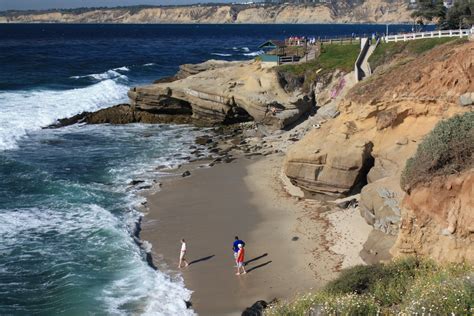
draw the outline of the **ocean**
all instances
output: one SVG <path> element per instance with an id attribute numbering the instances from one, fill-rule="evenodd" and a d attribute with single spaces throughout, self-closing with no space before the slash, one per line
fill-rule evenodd
<path id="1" fill-rule="evenodd" d="M 186 161 L 196 136 L 205 131 L 189 126 L 131 124 L 122 126 L 104 125 L 77 125 L 56 129 L 42 129 L 58 120 L 85 111 L 92 111 L 127 101 L 128 88 L 175 74 L 180 64 L 201 62 L 210 59 L 241 60 L 250 59 L 259 54 L 258 45 L 268 39 L 282 39 L 289 36 L 338 36 L 378 32 L 385 32 L 386 25 L 120 25 L 0 24 L 0 315 L 193 315 L 194 311 L 187 309 L 184 302 L 192 297 L 180 277 L 172 276 L 158 263 L 160 270 L 155 271 L 146 264 L 144 253 L 133 240 L 134 225 L 142 215 L 141 209 L 144 199 L 129 183 L 136 178 L 148 185 L 164 175 L 156 166 L 175 166 Z M 409 31 L 412 26 L 390 25 L 390 31 Z"/>

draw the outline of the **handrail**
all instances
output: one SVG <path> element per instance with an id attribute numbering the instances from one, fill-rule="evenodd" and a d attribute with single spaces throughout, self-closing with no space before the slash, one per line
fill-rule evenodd
<path id="1" fill-rule="evenodd" d="M 392 42 L 412 40 L 419 39 L 431 38 L 454 37 L 458 37 L 462 38 L 462 37 L 471 35 L 473 31 L 472 29 L 459 29 L 455 30 L 441 30 L 437 31 L 421 32 L 405 34 L 390 35 L 384 36 L 384 42 Z"/>

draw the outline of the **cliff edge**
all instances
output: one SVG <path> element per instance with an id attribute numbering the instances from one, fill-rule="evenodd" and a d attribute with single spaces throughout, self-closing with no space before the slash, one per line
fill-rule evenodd
<path id="1" fill-rule="evenodd" d="M 373 76 L 353 87 L 338 106 L 339 116 L 333 119 L 325 121 L 311 130 L 288 151 L 284 170 L 291 182 L 304 190 L 306 194 L 345 195 L 361 191 L 359 203 L 362 215 L 368 223 L 386 234 L 397 236 L 403 212 L 401 202 L 405 194 L 400 185 L 400 178 L 407 159 L 414 155 L 420 143 L 439 121 L 470 110 L 471 106 L 463 106 L 459 104 L 460 96 L 474 92 L 474 42 L 451 42 L 432 49 L 416 57 L 394 60 L 391 65 L 376 70 Z"/>
<path id="2" fill-rule="evenodd" d="M 407 0 L 379 0 L 359 2 L 347 0 L 327 4 L 287 4 L 277 5 L 259 4 L 237 5 L 201 5 L 150 7 L 143 6 L 103 9 L 87 8 L 67 10 L 31 11 L 14 11 L 0 12 L 0 23 L 6 23 L 184 23 L 208 23 L 212 24 L 245 23 L 253 24 L 290 23 L 398 23 L 411 21 Z"/>

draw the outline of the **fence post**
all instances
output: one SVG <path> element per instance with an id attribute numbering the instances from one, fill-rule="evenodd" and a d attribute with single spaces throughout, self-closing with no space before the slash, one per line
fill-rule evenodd
<path id="1" fill-rule="evenodd" d="M 441 38 L 441 31 L 439 29 L 438 33 L 438 37 Z"/>

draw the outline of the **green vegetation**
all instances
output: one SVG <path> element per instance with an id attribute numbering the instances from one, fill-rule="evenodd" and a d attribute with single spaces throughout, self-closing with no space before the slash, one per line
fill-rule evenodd
<path id="1" fill-rule="evenodd" d="M 369 62 L 373 71 L 378 66 L 389 63 L 398 57 L 405 58 L 409 57 L 411 58 L 416 57 L 430 50 L 436 46 L 444 44 L 449 42 L 457 44 L 467 41 L 466 39 L 452 38 L 431 38 L 425 39 L 401 42 L 391 42 L 387 43 L 381 42 L 369 58 Z"/>
<path id="2" fill-rule="evenodd" d="M 455 0 L 453 6 L 448 9 L 443 5 L 443 0 L 417 0 L 417 9 L 412 13 L 412 17 L 416 19 L 418 24 L 423 24 L 423 21 L 436 21 L 439 28 L 444 29 L 471 28 L 470 27 L 474 22 L 474 1 L 470 0 Z"/>
<path id="3" fill-rule="evenodd" d="M 398 259 L 386 264 L 379 264 L 368 266 L 357 266 L 343 271 L 337 279 L 329 283 L 323 290 L 313 294 L 309 294 L 289 303 L 281 303 L 270 307 L 265 315 L 284 316 L 307 315 L 310 308 L 318 309 L 329 315 L 395 315 L 399 314 L 417 315 L 464 315 L 471 314 L 474 310 L 474 267 L 466 264 L 460 264 L 438 265 L 431 261 L 411 257 L 403 259 Z"/>
<path id="4" fill-rule="evenodd" d="M 432 131 L 427 135 L 419 146 L 414 157 L 408 159 L 405 168 L 402 173 L 401 180 L 401 187 L 407 192 L 417 184 L 426 182 L 436 176 L 457 173 L 472 167 L 474 163 L 473 155 L 474 151 L 474 112 L 468 112 L 462 115 L 458 115 L 446 120 L 439 122 Z"/>
<path id="5" fill-rule="evenodd" d="M 313 82 L 320 76 L 324 76 L 336 70 L 337 69 L 346 72 L 352 71 L 360 49 L 358 44 L 331 44 L 327 45 L 322 45 L 319 57 L 314 60 L 300 64 L 286 65 L 279 66 L 278 72 L 290 74 L 295 77 L 304 77 L 303 89 L 307 91 L 309 89 L 309 85 Z"/>

